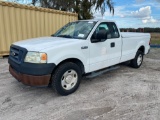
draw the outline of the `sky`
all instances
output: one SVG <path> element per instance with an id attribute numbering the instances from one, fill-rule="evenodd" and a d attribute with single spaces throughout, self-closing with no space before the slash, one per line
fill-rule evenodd
<path id="1" fill-rule="evenodd" d="M 114 10 L 115 8 L 114 16 L 110 13 L 108 8 L 106 6 L 106 11 L 103 16 L 103 18 L 100 11 L 93 11 L 94 19 L 103 19 L 114 20 L 120 28 L 139 28 L 148 27 L 152 27 L 157 28 L 155 27 L 160 27 L 160 0 L 112 0 L 114 3 Z M 20 0 L 18 1 L 22 1 L 26 3 L 30 2 L 32 0 Z M 8 1 L 15 1 L 13 0 L 5 0 Z M 95 9 L 94 7 L 93 9 Z"/>
<path id="2" fill-rule="evenodd" d="M 94 15 L 95 19 L 105 19 L 112 20 L 116 21 L 117 25 L 121 28 L 135 28 L 152 27 L 160 27 L 160 0 L 120 0 L 112 0 L 114 3 L 114 7 L 115 11 L 114 16 L 110 13 L 108 8 L 106 8 L 106 12 L 104 14 L 102 18 L 101 12 L 97 11 L 98 12 L 94 12 Z"/>

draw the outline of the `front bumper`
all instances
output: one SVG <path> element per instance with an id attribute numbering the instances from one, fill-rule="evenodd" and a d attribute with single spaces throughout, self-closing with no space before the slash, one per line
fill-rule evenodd
<path id="1" fill-rule="evenodd" d="M 12 76 L 16 78 L 19 82 L 21 82 L 26 85 L 33 86 L 47 86 L 49 84 L 51 76 L 51 74 L 47 75 L 38 76 L 30 75 L 19 73 L 16 71 L 10 66 L 9 65 L 9 70 Z"/>
<path id="2" fill-rule="evenodd" d="M 8 62 L 10 66 L 9 69 L 10 73 L 19 81 L 27 85 L 34 86 L 44 86 L 48 85 L 50 81 L 51 75 L 56 66 L 54 63 L 43 63 L 45 64 L 28 63 L 24 62 L 25 57 L 27 52 L 27 49 L 19 47 L 20 46 L 11 45 L 9 59 L 8 57 Z"/>

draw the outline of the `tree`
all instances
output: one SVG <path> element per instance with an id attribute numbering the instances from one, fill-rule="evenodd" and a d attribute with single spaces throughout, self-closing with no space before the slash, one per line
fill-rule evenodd
<path id="1" fill-rule="evenodd" d="M 103 15 L 105 11 L 105 7 L 108 6 L 109 9 L 112 14 L 114 15 L 114 2 L 113 4 L 112 0 L 96 0 L 94 1 L 94 5 L 96 5 L 96 6 L 95 10 L 100 9 L 101 11 L 102 16 Z"/>
<path id="2" fill-rule="evenodd" d="M 32 3 L 31 4 L 35 6 L 38 6 L 46 8 L 54 9 L 58 10 L 74 12 L 78 13 L 78 19 L 89 19 L 93 18 L 93 9 L 98 10 L 100 10 L 103 17 L 103 15 L 106 9 L 106 7 L 108 7 L 111 13 L 114 15 L 114 8 L 112 0 L 32 0 Z M 17 2 L 21 0 L 16 0 Z"/>

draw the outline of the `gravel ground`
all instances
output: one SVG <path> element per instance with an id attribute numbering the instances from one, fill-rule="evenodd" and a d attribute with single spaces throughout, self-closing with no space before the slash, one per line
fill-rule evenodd
<path id="1" fill-rule="evenodd" d="M 9 74 L 8 70 L 8 66 L 7 59 L 0 59 L 0 120 L 49 120 L 53 119 L 58 120 L 107 120 L 160 120 L 160 49 L 151 49 L 151 53 L 144 57 L 144 63 L 140 69 L 134 69 L 124 65 L 120 65 L 119 69 L 104 74 L 98 77 L 90 79 L 83 79 L 79 88 L 76 92 L 68 96 L 60 96 L 55 93 L 51 88 L 38 88 L 26 86 L 20 83 Z"/>

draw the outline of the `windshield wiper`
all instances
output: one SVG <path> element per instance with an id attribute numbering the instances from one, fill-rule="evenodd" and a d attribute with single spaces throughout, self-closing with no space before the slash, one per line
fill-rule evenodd
<path id="1" fill-rule="evenodd" d="M 70 38 L 74 38 L 72 36 L 68 35 L 59 35 L 55 37 L 59 37 Z"/>

